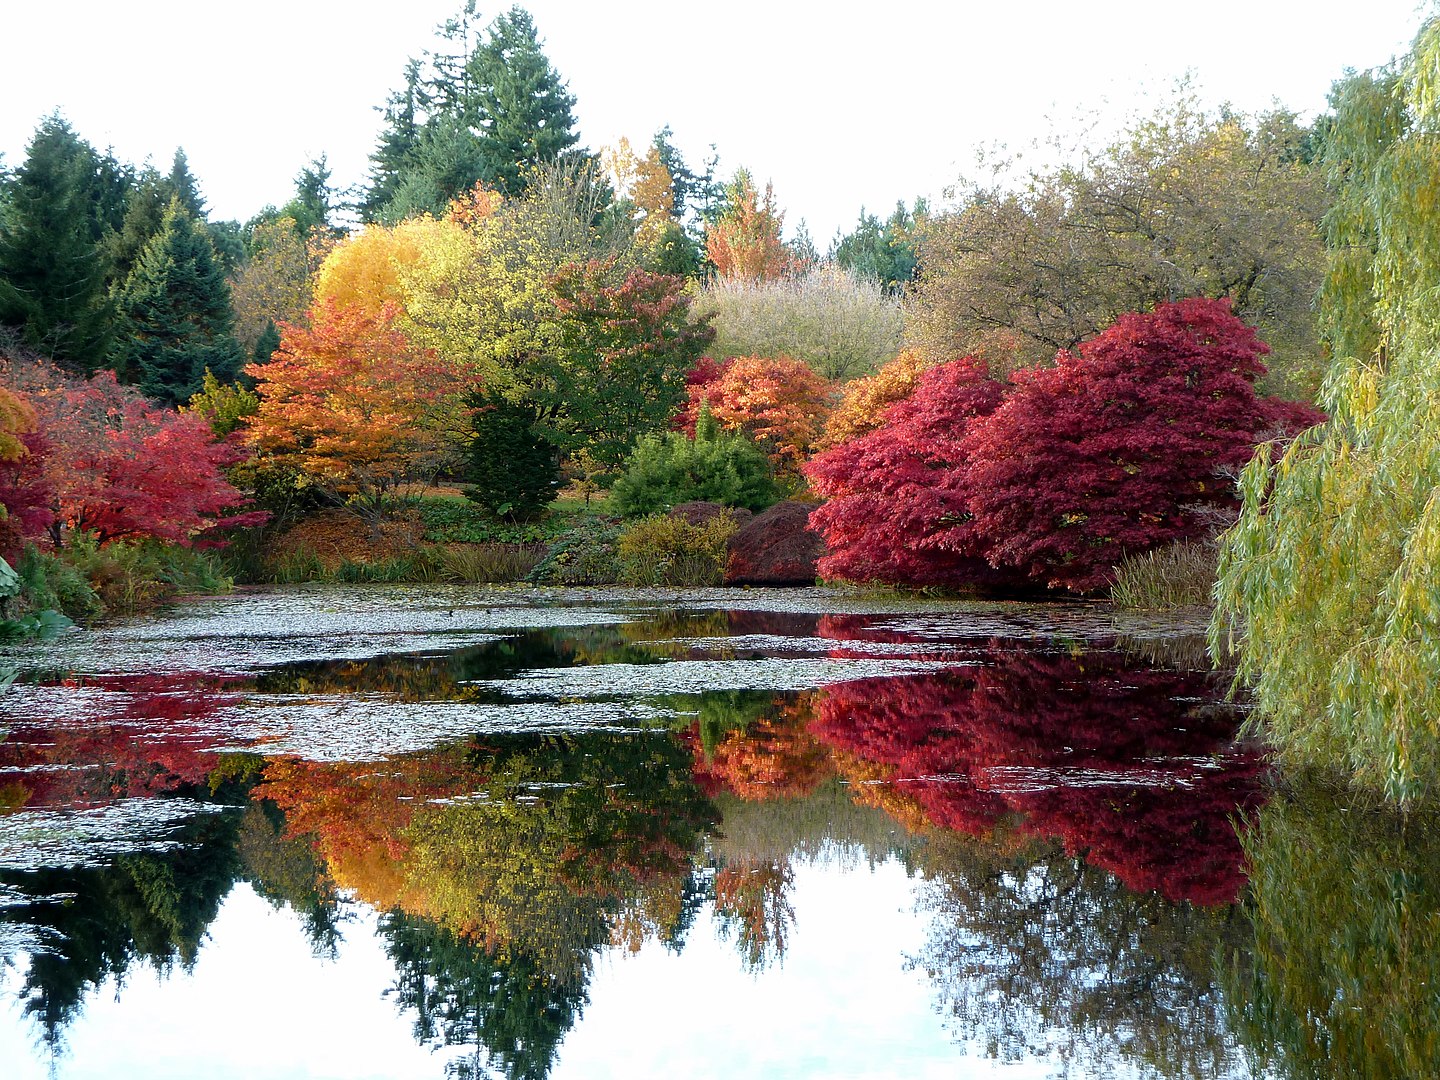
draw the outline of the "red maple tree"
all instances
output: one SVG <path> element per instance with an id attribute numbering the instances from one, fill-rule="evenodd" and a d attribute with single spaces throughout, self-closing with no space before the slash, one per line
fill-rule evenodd
<path id="1" fill-rule="evenodd" d="M 1012 567 L 1043 583 L 1085 593 L 1108 587 L 1113 569 L 1126 555 L 1207 534 L 1234 509 L 1234 477 L 1252 454 L 1258 438 L 1278 422 L 1294 424 L 1305 408 L 1266 401 L 1255 394 L 1254 380 L 1266 371 L 1260 357 L 1270 350 L 1253 329 L 1231 313 L 1229 301 L 1198 298 L 1158 305 L 1152 313 L 1124 315 L 1098 336 L 1056 356 L 1056 366 L 1019 372 L 1005 403 L 966 432 L 963 449 L 965 487 L 974 530 L 993 565 Z M 1320 419 L 1310 410 L 1308 424 Z"/>
<path id="2" fill-rule="evenodd" d="M 970 521 L 964 437 L 971 424 L 995 411 L 1002 399 L 1003 386 L 989 377 L 983 363 L 967 358 L 940 365 L 921 373 L 912 395 L 890 406 L 884 425 L 816 456 L 802 470 L 814 490 L 828 501 L 811 515 L 811 528 L 823 536 L 829 553 L 818 562 L 823 578 L 953 587 L 992 586 L 1000 582 L 982 558 L 984 553 Z"/>
<path id="3" fill-rule="evenodd" d="M 44 443 L 0 478 L 4 498 L 22 502 L 48 492 L 49 518 L 32 505 L 29 515 L 32 530 L 46 528 L 56 544 L 62 541 L 65 529 L 93 534 L 100 542 L 147 537 L 188 545 L 215 529 L 259 523 L 265 516 L 256 512 L 236 513 L 248 499 L 226 479 L 222 470 L 243 456 L 233 444 L 216 441 L 205 418 L 153 405 L 133 388 L 121 386 L 112 372 L 102 371 L 85 381 L 60 378 L 53 387 L 30 391 Z"/>

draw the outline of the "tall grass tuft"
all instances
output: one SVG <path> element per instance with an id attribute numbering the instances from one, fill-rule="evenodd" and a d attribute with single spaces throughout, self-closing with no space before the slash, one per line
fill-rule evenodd
<path id="1" fill-rule="evenodd" d="M 522 544 L 488 543 L 437 548 L 436 555 L 441 577 L 445 580 L 466 583 L 497 583 L 522 581 L 538 566 L 547 553 L 547 545 L 542 543 Z"/>
<path id="2" fill-rule="evenodd" d="M 1166 610 L 1210 605 L 1216 573 L 1217 553 L 1213 544 L 1201 542 L 1182 542 L 1127 558 L 1116 568 L 1111 593 L 1112 602 L 1118 607 L 1135 610 Z"/>

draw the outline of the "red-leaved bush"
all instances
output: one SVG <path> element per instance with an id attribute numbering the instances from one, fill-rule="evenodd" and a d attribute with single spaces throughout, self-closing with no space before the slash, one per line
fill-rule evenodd
<path id="1" fill-rule="evenodd" d="M 996 576 L 987 565 L 970 519 L 964 439 L 972 423 L 991 414 L 1002 403 L 1003 385 L 989 377 L 984 364 L 968 358 L 939 365 L 921 373 L 912 394 L 889 407 L 885 422 L 877 429 L 820 454 L 807 463 L 803 471 L 815 492 L 829 500 L 811 515 L 811 528 L 823 535 L 828 551 L 817 566 L 822 578 L 957 587 L 996 584 Z"/>
<path id="2" fill-rule="evenodd" d="M 974 359 L 944 365 L 923 374 L 910 397 L 891 407 L 881 428 L 817 456 L 805 469 L 815 490 L 830 499 L 811 519 L 831 550 L 819 567 L 825 577 L 956 587 L 994 587 L 978 568 L 980 561 L 1040 584 L 1085 593 L 1105 588 L 1124 556 L 1207 534 L 1225 522 L 1235 507 L 1234 478 L 1261 439 L 1292 435 L 1324 418 L 1310 406 L 1257 397 L 1254 388 L 1268 346 L 1220 300 L 1192 299 L 1158 306 L 1152 313 L 1127 315 L 1073 353 L 1061 352 L 1054 367 L 1018 372 L 1006 394 Z"/>
<path id="3" fill-rule="evenodd" d="M 26 386 L 39 421 L 39 437 L 27 457 L 0 466 L 0 501 L 25 523 L 25 537 L 32 540 L 47 532 L 58 541 L 64 529 L 92 533 L 102 543 L 115 539 L 149 537 L 187 545 L 212 528 L 259 523 L 264 514 L 235 512 L 247 498 L 226 480 L 221 469 L 242 456 L 232 444 L 215 441 L 209 425 L 201 416 L 155 406 L 132 388 L 120 386 L 112 372 L 102 371 L 84 382 L 57 375 L 51 386 Z"/>
<path id="4" fill-rule="evenodd" d="M 1016 373 L 1015 387 L 1001 407 L 967 432 L 966 484 L 974 526 L 992 564 L 1011 566 L 1049 585 L 1086 593 L 1108 586 L 1113 568 L 1127 555 L 1203 534 L 1216 523 L 1215 510 L 1234 506 L 1234 478 L 1278 412 L 1255 395 L 1254 380 L 1266 370 L 1259 357 L 1270 350 L 1252 328 L 1233 315 L 1228 301 L 1197 298 L 1159 305 L 1152 313 L 1127 315 L 1073 353 L 1060 352 L 1053 367 Z"/>

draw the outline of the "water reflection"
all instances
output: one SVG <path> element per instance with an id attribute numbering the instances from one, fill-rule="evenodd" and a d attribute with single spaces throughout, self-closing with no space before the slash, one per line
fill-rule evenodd
<path id="1" fill-rule="evenodd" d="M 55 1053 L 99 986 L 135 967 L 189 971 L 229 890 L 243 880 L 276 909 L 296 913 L 318 963 L 336 956 L 361 906 L 380 913 L 376 931 L 393 973 L 388 994 L 421 1045 L 436 1048 L 456 1076 L 546 1077 L 590 1005 L 602 959 L 655 951 L 686 957 L 698 931 L 725 944 L 731 965 L 760 981 L 782 971 L 806 928 L 805 867 L 825 865 L 859 875 L 899 861 L 911 879 L 896 925 L 919 918 L 922 944 L 893 958 L 922 976 L 959 1049 L 1075 1075 L 1316 1076 L 1346 1060 L 1354 1076 L 1426 1075 L 1439 1026 L 1432 970 L 1440 926 L 1432 830 L 1375 828 L 1374 817 L 1265 799 L 1271 783 L 1258 753 L 1233 739 L 1239 715 L 1219 702 L 1224 683 L 1182 649 L 1128 648 L 1099 636 L 967 634 L 965 617 L 664 610 L 538 629 L 532 612 L 510 631 L 492 621 L 484 641 L 421 637 L 407 654 L 277 662 L 249 671 L 195 673 L 166 660 L 146 674 L 28 671 L 0 711 L 0 950 L 42 1043 Z M 255 718 L 284 711 L 289 735 Z M 727 670 L 718 687 L 685 672 Z M 1381 1035 L 1376 1017 L 1400 1018 Z"/>
<path id="2" fill-rule="evenodd" d="M 1322 790 L 1291 791 L 1264 807 L 1246 841 L 1254 881 L 1243 911 L 1254 931 L 1248 948 L 1231 950 L 1227 968 L 1227 1001 L 1239 1031 L 1257 1059 L 1273 1065 L 1279 1075 L 1297 1080 L 1322 1077 L 1379 1078 L 1440 1076 L 1440 832 L 1433 808 L 1404 817 L 1375 806 L 1338 804 Z"/>

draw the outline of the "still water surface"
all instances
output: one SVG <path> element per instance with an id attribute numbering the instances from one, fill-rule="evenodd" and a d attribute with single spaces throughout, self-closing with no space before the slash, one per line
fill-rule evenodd
<path id="1" fill-rule="evenodd" d="M 1402 823 L 1280 782 L 1255 747 L 1235 738 L 1240 720 L 1190 624 L 1117 618 L 1101 607 L 875 602 L 821 592 L 583 592 L 371 587 L 287 589 L 190 602 L 166 614 L 7 653 L 19 677 L 0 700 L 0 1059 L 3 1077 L 1181 1077 L 1440 1076 L 1440 836 L 1423 814 Z"/>

